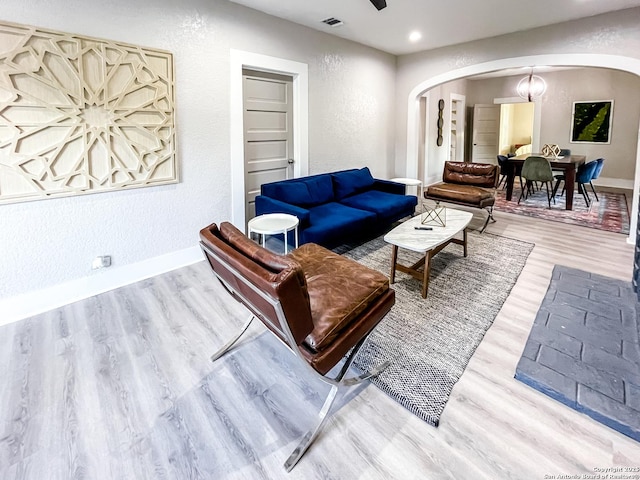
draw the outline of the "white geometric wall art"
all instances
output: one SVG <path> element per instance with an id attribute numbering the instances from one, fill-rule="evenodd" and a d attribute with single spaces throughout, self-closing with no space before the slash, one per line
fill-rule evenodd
<path id="1" fill-rule="evenodd" d="M 173 56 L 169 52 L 28 26 L 0 22 L 0 203 L 7 203 L 174 183 L 179 181 L 176 154 L 174 76 Z"/>

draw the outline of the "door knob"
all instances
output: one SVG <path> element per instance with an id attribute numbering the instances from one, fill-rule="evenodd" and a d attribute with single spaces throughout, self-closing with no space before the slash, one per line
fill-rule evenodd
<path id="1" fill-rule="evenodd" d="M 288 164 L 292 164 L 294 163 L 294 159 L 291 159 L 291 158 L 287 160 Z"/>

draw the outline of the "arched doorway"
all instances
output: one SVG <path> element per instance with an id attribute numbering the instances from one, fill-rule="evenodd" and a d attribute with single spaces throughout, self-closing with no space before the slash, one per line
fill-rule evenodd
<path id="1" fill-rule="evenodd" d="M 407 122 L 407 143 L 406 176 L 412 178 L 417 178 L 419 165 L 419 152 L 420 98 L 426 91 L 443 83 L 467 77 L 504 69 L 523 67 L 534 65 L 587 67 L 600 67 L 624 71 L 640 76 L 640 59 L 613 55 L 597 54 L 550 54 L 502 59 L 472 65 L 440 74 L 423 81 L 411 90 L 408 99 Z M 628 243 L 635 243 L 637 223 L 638 204 L 637 193 L 640 183 L 640 140 L 636 153 L 636 166 L 634 180 L 632 207 Z"/>

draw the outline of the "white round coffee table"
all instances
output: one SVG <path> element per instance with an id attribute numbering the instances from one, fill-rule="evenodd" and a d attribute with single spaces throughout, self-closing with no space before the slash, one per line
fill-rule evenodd
<path id="1" fill-rule="evenodd" d="M 288 248 L 287 235 L 289 231 L 294 230 L 295 247 L 298 248 L 298 229 L 299 219 L 293 215 L 281 213 L 274 213 L 257 216 L 248 221 L 248 232 L 250 237 L 253 232 L 262 236 L 262 246 L 265 247 L 266 236 L 271 235 L 284 234 L 284 253 L 288 253 Z"/>

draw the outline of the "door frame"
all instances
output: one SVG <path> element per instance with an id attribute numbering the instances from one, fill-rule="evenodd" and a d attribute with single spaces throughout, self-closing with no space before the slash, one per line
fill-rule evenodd
<path id="1" fill-rule="evenodd" d="M 452 132 L 452 114 L 453 102 L 456 101 L 462 105 L 462 109 L 461 113 L 458 113 L 456 135 L 456 152 L 461 151 L 463 152 L 462 159 L 463 160 L 467 157 L 467 153 L 465 150 L 465 143 L 466 139 L 465 136 L 466 114 L 466 95 L 457 94 L 452 92 L 449 96 L 449 113 L 447 135 L 447 146 L 450 148 Z M 447 154 L 447 160 L 450 160 L 450 150 Z M 460 118 L 462 118 L 463 122 L 459 122 Z M 460 112 L 459 106 L 458 108 L 457 112 Z"/>
<path id="2" fill-rule="evenodd" d="M 616 55 L 602 54 L 566 54 L 559 53 L 553 54 L 533 55 L 499 59 L 471 65 L 430 77 L 418 83 L 411 91 L 408 96 L 405 177 L 416 178 L 419 160 L 418 155 L 419 98 L 426 91 L 441 84 L 470 76 L 509 68 L 526 67 L 533 65 L 566 66 L 601 67 L 624 71 L 640 76 L 640 59 Z M 640 186 L 640 128 L 638 132 L 639 139 L 636 154 L 636 165 L 634 179 L 632 207 L 629 236 L 627 238 L 627 243 L 634 244 L 636 235 L 638 210 L 638 190 Z"/>
<path id="3" fill-rule="evenodd" d="M 541 98 L 539 96 L 528 103 L 534 103 L 534 111 L 532 133 L 531 143 L 532 145 L 532 152 L 537 152 L 541 151 L 540 143 L 541 131 Z M 494 104 L 503 104 L 526 103 L 526 100 L 520 97 L 506 97 L 502 98 L 494 98 Z"/>
<path id="4" fill-rule="evenodd" d="M 293 105 L 294 169 L 293 176 L 298 177 L 308 175 L 308 64 L 230 48 L 230 138 L 231 202 L 231 223 L 246 234 L 244 163 L 244 145 L 242 72 L 244 68 L 261 71 L 291 76 L 293 80 Z"/>

